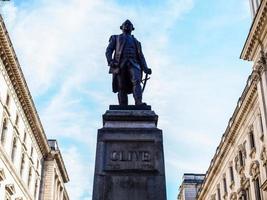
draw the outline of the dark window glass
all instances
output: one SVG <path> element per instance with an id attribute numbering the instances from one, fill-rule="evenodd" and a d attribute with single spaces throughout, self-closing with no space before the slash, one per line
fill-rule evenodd
<path id="1" fill-rule="evenodd" d="M 19 121 L 19 117 L 17 113 L 16 115 L 15 122 L 16 127 L 17 126 Z"/>
<path id="2" fill-rule="evenodd" d="M 6 117 L 3 121 L 2 127 L 1 138 L 1 143 L 4 144 L 6 139 L 6 134 L 8 129 L 8 125 Z"/>
<path id="3" fill-rule="evenodd" d="M 254 180 L 255 194 L 256 200 L 261 200 L 261 194 L 260 187 L 259 178 L 256 178 L 255 182 Z"/>
<path id="4" fill-rule="evenodd" d="M 14 137 L 12 147 L 11 158 L 14 163 L 16 153 L 17 145 L 17 141 L 16 137 Z"/>
<path id="5" fill-rule="evenodd" d="M 263 125 L 262 117 L 263 116 L 259 115 L 259 119 L 261 131 L 262 134 L 264 132 Z"/>
<path id="6" fill-rule="evenodd" d="M 25 166 L 24 167 L 25 163 L 25 156 L 23 152 L 21 162 L 20 175 L 23 175 L 24 168 Z"/>
<path id="7" fill-rule="evenodd" d="M 252 130 L 249 134 L 250 141 L 250 145 L 251 149 L 255 148 L 255 145 L 254 134 Z"/>
<path id="8" fill-rule="evenodd" d="M 231 181 L 234 182 L 234 174 L 233 167 L 231 165 L 230 168 L 229 167 Z"/>
<path id="9" fill-rule="evenodd" d="M 225 176 L 223 179 L 224 191 L 226 194 L 227 192 L 227 184 Z"/>
<path id="10" fill-rule="evenodd" d="M 221 195 L 220 188 L 218 186 L 217 191 L 218 200 L 221 200 Z"/>

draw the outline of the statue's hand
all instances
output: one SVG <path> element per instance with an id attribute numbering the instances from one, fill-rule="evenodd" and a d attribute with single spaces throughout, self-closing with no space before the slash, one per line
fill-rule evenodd
<path id="1" fill-rule="evenodd" d="M 113 60 L 111 60 L 109 64 L 110 67 L 115 68 L 116 66 L 115 61 Z"/>
<path id="2" fill-rule="evenodd" d="M 151 75 L 152 74 L 152 70 L 150 68 L 146 68 L 144 71 L 145 73 Z"/>

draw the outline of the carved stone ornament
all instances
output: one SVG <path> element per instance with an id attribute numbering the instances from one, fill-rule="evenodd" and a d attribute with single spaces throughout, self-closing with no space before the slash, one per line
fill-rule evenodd
<path id="1" fill-rule="evenodd" d="M 15 189 L 14 184 L 7 184 L 5 187 L 5 188 L 9 195 L 11 195 L 15 194 Z"/>
<path id="2" fill-rule="evenodd" d="M 216 194 L 213 194 L 213 196 L 212 194 L 210 199 L 212 200 L 216 200 Z"/>
<path id="3" fill-rule="evenodd" d="M 249 187 L 249 177 L 248 179 L 243 171 L 240 176 L 240 182 L 241 190 Z"/>
<path id="4" fill-rule="evenodd" d="M 230 200 L 237 200 L 237 194 L 238 193 L 234 192 L 230 194 Z"/>
<path id="5" fill-rule="evenodd" d="M 0 181 L 3 181 L 6 177 L 5 176 L 4 169 L 1 168 L 0 171 Z"/>
<path id="6" fill-rule="evenodd" d="M 253 180 L 255 180 L 258 176 L 260 173 L 259 166 L 259 162 L 257 161 L 253 161 L 250 166 L 250 171 L 249 172 L 252 177 Z"/>

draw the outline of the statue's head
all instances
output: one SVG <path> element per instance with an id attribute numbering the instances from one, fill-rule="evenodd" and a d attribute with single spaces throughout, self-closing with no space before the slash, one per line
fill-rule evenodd
<path id="1" fill-rule="evenodd" d="M 121 30 L 125 33 L 131 33 L 134 29 L 133 25 L 130 20 L 127 19 L 120 27 Z"/>

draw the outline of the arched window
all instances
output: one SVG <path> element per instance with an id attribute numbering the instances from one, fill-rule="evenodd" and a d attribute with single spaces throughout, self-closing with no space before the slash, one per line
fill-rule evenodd
<path id="1" fill-rule="evenodd" d="M 12 145 L 12 149 L 11 156 L 12 162 L 14 162 L 16 154 L 17 148 L 17 139 L 18 138 L 14 137 Z"/>
<path id="2" fill-rule="evenodd" d="M 4 118 L 2 126 L 1 135 L 1 143 L 4 144 L 6 139 L 7 129 L 8 131 L 8 125 L 7 118 Z"/>

